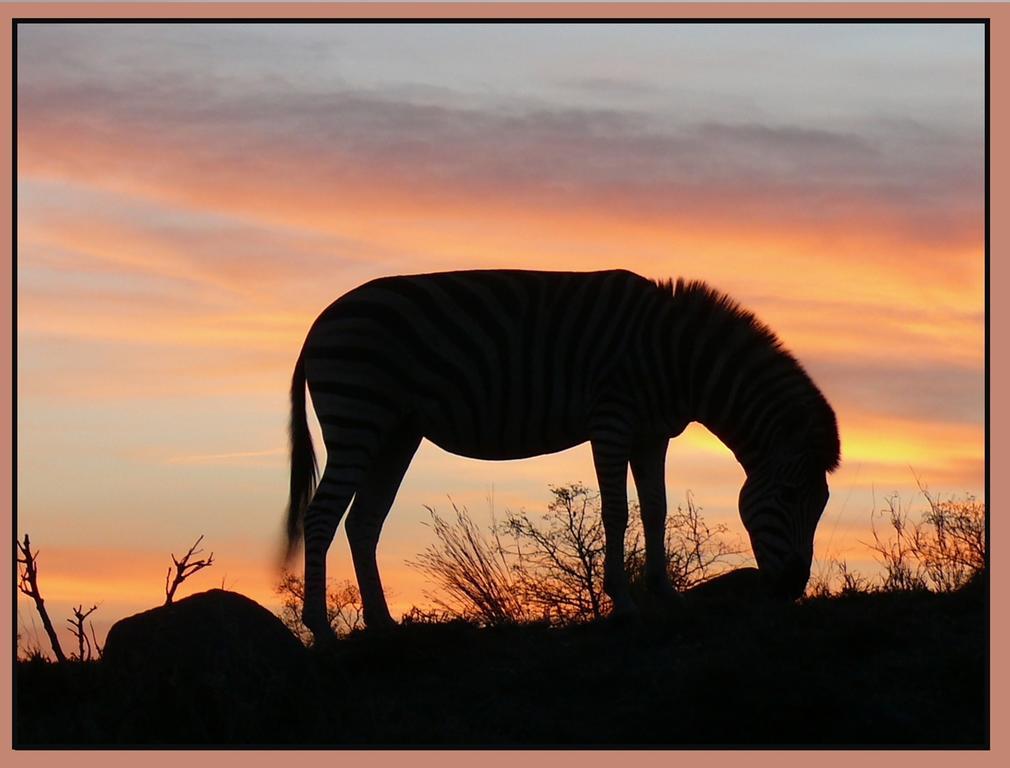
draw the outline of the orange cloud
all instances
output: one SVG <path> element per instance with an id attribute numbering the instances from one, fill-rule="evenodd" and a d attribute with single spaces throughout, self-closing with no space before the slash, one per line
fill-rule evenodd
<path id="1" fill-rule="evenodd" d="M 983 432 L 981 425 L 936 422 L 910 421 L 873 415 L 863 416 L 856 413 L 848 424 L 843 426 L 843 462 L 871 462 L 879 464 L 895 464 L 918 468 L 937 467 L 941 468 L 967 460 L 981 460 L 984 456 Z"/>
<path id="2" fill-rule="evenodd" d="M 824 351 L 835 357 L 942 359 L 979 363 L 981 355 L 981 256 L 976 252 L 959 257 L 951 253 L 911 265 L 920 253 L 909 253 L 892 266 L 866 266 L 883 254 L 876 250 L 854 263 L 847 248 L 840 246 L 813 256 L 808 245 L 785 236 L 740 242 L 732 237 L 715 238 L 697 228 L 672 234 L 660 229 L 643 231 L 626 221 L 624 228 L 598 224 L 592 216 L 566 224 L 564 216 L 527 220 L 524 239 L 512 243 L 501 226 L 469 231 L 465 241 L 458 238 L 458 225 L 417 224 L 408 238 L 395 230 L 383 235 L 382 248 L 391 252 L 412 247 L 419 255 L 399 263 L 398 271 L 427 271 L 447 266 L 524 266 L 546 268 L 606 268 L 619 264 L 656 277 L 678 274 L 706 278 L 757 311 L 798 352 Z M 282 258 L 261 258 L 246 265 L 251 271 L 240 279 L 233 272 L 246 262 L 242 237 L 229 248 L 223 242 L 192 268 L 191 232 L 154 227 L 146 230 L 135 222 L 68 216 L 49 210 L 44 223 L 36 216 L 26 221 L 24 264 L 30 268 L 40 261 L 36 246 L 41 242 L 95 257 L 156 279 L 185 279 L 183 286 L 165 285 L 169 295 L 154 301 L 180 316 L 174 322 L 116 328 L 119 334 L 137 333 L 156 340 L 168 332 L 206 343 L 234 343 L 297 337 L 325 304 L 366 277 L 380 274 L 380 269 L 346 271 L 347 264 L 360 264 L 354 253 L 342 255 L 338 274 L 326 252 L 302 251 L 295 265 Z M 88 300 L 100 299 L 99 311 L 122 314 L 137 297 L 91 291 Z M 236 303 L 236 293 L 246 292 L 246 305 L 264 304 L 253 318 L 226 314 L 225 306 Z M 75 328 L 77 333 L 105 331 L 98 316 L 85 326 L 58 318 L 53 322 Z M 924 272 L 914 280 L 915 291 L 908 290 L 911 268 Z M 221 322 L 199 316 L 209 310 L 222 315 Z M 48 306 L 40 314 L 48 318 L 59 310 Z M 45 321 L 30 314 L 22 318 L 31 324 Z M 295 292 L 309 278 L 310 290 Z M 290 321 L 293 327 L 287 332 L 279 325 Z M 252 320 L 261 327 L 242 329 Z M 526 249 L 528 238 L 538 242 Z"/>
<path id="3" fill-rule="evenodd" d="M 166 462 L 172 464 L 247 464 L 251 462 L 256 464 L 265 458 L 272 459 L 286 455 L 286 449 L 282 448 L 254 451 L 242 451 L 227 453 L 177 456 L 170 457 Z M 268 466 L 274 466 L 276 462 L 271 461 Z"/>

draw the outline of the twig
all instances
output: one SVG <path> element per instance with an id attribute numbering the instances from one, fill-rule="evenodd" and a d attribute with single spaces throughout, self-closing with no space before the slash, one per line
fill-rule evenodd
<path id="1" fill-rule="evenodd" d="M 87 617 L 97 609 L 97 603 L 85 612 L 82 605 L 77 606 L 73 611 L 74 615 L 73 619 L 68 618 L 66 621 L 70 625 L 71 631 L 77 640 L 79 649 L 77 657 L 78 662 L 91 659 L 91 642 L 87 636 L 84 626 L 84 622 Z"/>
<path id="2" fill-rule="evenodd" d="M 182 559 L 176 559 L 175 555 L 171 554 L 175 569 L 175 577 L 172 579 L 172 567 L 169 567 L 166 576 L 165 588 L 166 598 L 165 605 L 171 604 L 177 589 L 187 578 L 200 570 L 213 565 L 213 552 L 205 559 L 201 559 L 190 562 L 190 558 L 202 552 L 198 547 L 203 538 L 202 534 Z"/>
<path id="3" fill-rule="evenodd" d="M 93 622 L 89 622 L 89 626 L 91 633 L 91 638 L 96 654 L 100 660 L 103 656 L 104 649 L 98 642 L 95 633 Z"/>

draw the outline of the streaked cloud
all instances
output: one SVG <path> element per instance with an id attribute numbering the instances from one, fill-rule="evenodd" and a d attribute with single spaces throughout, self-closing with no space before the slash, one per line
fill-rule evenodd
<path id="1" fill-rule="evenodd" d="M 27 173 L 122 186 L 140 193 L 166 184 L 180 202 L 228 206 L 288 199 L 315 201 L 313 208 L 369 205 L 421 209 L 444 206 L 523 204 L 579 209 L 609 209 L 610 215 L 661 220 L 674 227 L 690 220 L 733 231 L 787 227 L 845 229 L 857 225 L 915 241 L 977 242 L 981 210 L 981 135 L 967 136 L 866 117 L 848 129 L 750 122 L 701 122 L 638 111 L 598 108 L 542 108 L 514 99 L 489 107 L 465 107 L 352 89 L 306 92 L 266 88 L 258 94 L 236 98 L 199 83 L 165 85 L 158 79 L 115 87 L 103 84 L 22 88 L 19 101 L 22 163 Z M 228 192 L 238 186 L 246 190 L 236 201 Z"/>

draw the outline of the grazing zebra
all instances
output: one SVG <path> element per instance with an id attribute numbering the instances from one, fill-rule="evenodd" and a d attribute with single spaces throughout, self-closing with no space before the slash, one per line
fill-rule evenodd
<path id="1" fill-rule="evenodd" d="M 664 470 L 667 444 L 693 421 L 702 423 L 731 449 L 747 475 L 739 498 L 739 510 L 768 591 L 792 599 L 801 595 L 809 576 L 815 527 L 828 499 L 826 475 L 839 464 L 839 438 L 833 410 L 795 358 L 784 349 L 772 331 L 730 299 L 699 282 L 654 282 L 624 270 L 582 273 L 487 270 L 379 278 L 354 289 L 327 307 L 311 326 L 294 370 L 291 393 L 291 480 L 287 527 L 289 555 L 304 534 L 305 578 L 304 622 L 318 640 L 331 634 L 325 616 L 325 555 L 348 505 L 346 528 L 367 626 L 391 624 L 376 563 L 376 547 L 382 525 L 422 436 L 451 453 L 482 459 L 503 460 L 555 453 L 589 440 L 601 495 L 605 538 L 604 588 L 618 614 L 634 611 L 624 567 L 628 467 L 637 488 L 646 543 L 646 579 L 650 590 L 669 593 L 664 544 L 666 511 Z M 304 410 L 306 383 L 321 425 L 328 458 L 320 482 Z"/>

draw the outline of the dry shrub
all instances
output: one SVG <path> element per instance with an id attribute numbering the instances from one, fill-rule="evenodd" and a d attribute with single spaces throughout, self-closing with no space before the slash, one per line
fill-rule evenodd
<path id="1" fill-rule="evenodd" d="M 467 510 L 451 502 L 455 516 L 453 521 L 442 518 L 433 507 L 426 507 L 431 518 L 430 525 L 438 541 L 428 546 L 414 561 L 407 564 L 426 574 L 439 589 L 436 593 L 425 593 L 437 612 L 486 625 L 523 622 L 532 618 L 523 600 L 525 575 L 516 557 L 503 542 L 492 511 L 492 522 L 486 535 L 471 518 Z"/>
<path id="2" fill-rule="evenodd" d="M 884 538 L 878 531 L 875 520 L 871 518 L 874 541 L 869 546 L 885 568 L 881 586 L 886 591 L 927 589 L 936 592 L 949 592 L 961 588 L 986 567 L 986 506 L 969 493 L 960 499 L 938 499 L 920 484 L 920 491 L 929 506 L 917 522 L 911 521 L 908 509 L 895 494 L 885 500 L 885 508 L 878 513 L 885 517 L 893 533 Z"/>
<path id="3" fill-rule="evenodd" d="M 601 618 L 609 608 L 609 600 L 603 591 L 604 535 L 599 494 L 581 483 L 550 487 L 552 498 L 544 514 L 533 516 L 524 511 L 507 513 L 501 523 L 492 518 L 486 534 L 470 517 L 466 509 L 453 505 L 455 520 L 450 522 L 428 507 L 437 541 L 409 564 L 427 575 L 438 589 L 426 594 L 438 611 L 485 625 L 538 621 L 561 625 Z M 680 591 L 732 568 L 734 558 L 745 551 L 741 546 L 725 541 L 726 526 L 706 524 L 700 509 L 689 494 L 686 508 L 680 506 L 668 515 L 666 542 L 670 580 Z M 626 538 L 626 567 L 633 583 L 644 573 L 644 545 L 637 505 L 632 503 L 629 510 L 629 526 Z"/>
<path id="4" fill-rule="evenodd" d="M 916 591 L 951 592 L 960 589 L 986 568 L 986 506 L 971 494 L 943 499 L 936 497 L 920 483 L 919 490 L 928 505 L 916 521 L 912 515 L 911 502 L 904 502 L 896 492 L 885 498 L 883 506 L 871 513 L 870 523 L 873 541 L 864 543 L 884 570 L 876 581 L 850 570 L 844 560 L 831 559 L 815 573 L 807 590 L 808 597 L 821 597 L 880 590 L 885 592 Z"/>
<path id="5" fill-rule="evenodd" d="M 364 624 L 360 596 L 357 586 L 346 580 L 335 585 L 328 585 L 326 599 L 327 620 L 336 635 L 344 637 L 354 630 L 364 628 Z M 311 645 L 313 638 L 312 633 L 303 625 L 301 616 L 304 600 L 304 579 L 285 570 L 274 591 L 283 598 L 283 602 L 278 616 L 288 629 L 305 645 Z"/>

